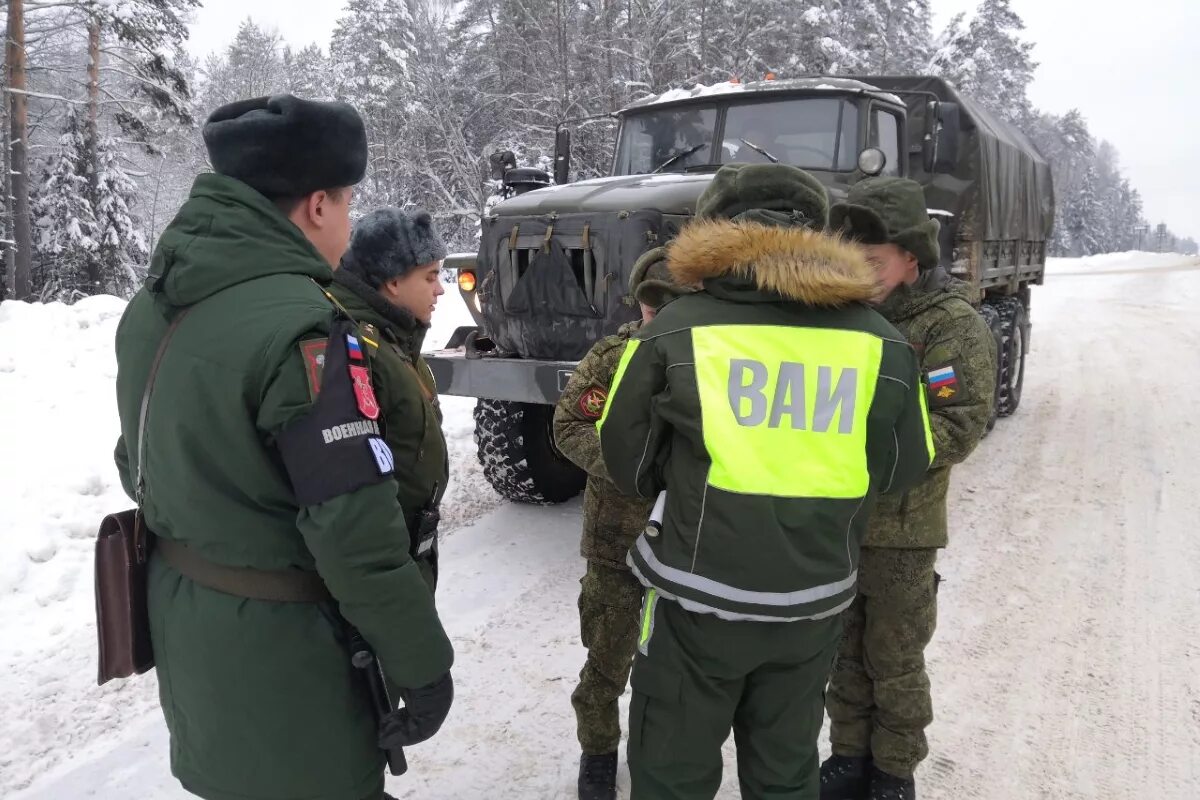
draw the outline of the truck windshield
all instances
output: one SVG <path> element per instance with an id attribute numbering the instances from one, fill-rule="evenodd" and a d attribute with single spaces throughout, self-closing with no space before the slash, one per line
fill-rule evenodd
<path id="1" fill-rule="evenodd" d="M 717 112 L 715 106 L 663 110 L 627 117 L 622 126 L 618 148 L 616 174 L 644 174 L 656 171 L 669 172 L 682 172 L 686 166 L 707 163 L 711 160 L 711 146 L 716 126 Z"/>
<path id="2" fill-rule="evenodd" d="M 837 171 L 853 170 L 858 156 L 858 107 L 853 101 L 836 97 L 809 97 L 750 103 L 738 103 L 724 108 L 696 106 L 632 114 L 625 118 L 621 130 L 614 175 L 626 175 L 658 172 L 681 172 L 704 165 L 732 163 L 785 163 L 804 168 Z M 724 129 L 720 147 L 712 147 L 720 110 L 724 112 Z"/>

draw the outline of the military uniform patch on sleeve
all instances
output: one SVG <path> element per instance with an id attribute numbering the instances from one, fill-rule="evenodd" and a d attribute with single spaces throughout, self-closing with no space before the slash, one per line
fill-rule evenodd
<path id="1" fill-rule="evenodd" d="M 375 436 L 370 436 L 367 441 L 379 472 L 381 476 L 393 474 L 395 467 L 394 456 L 390 448 L 382 437 Z"/>
<path id="2" fill-rule="evenodd" d="M 354 326 L 348 320 L 336 319 L 328 339 L 301 342 L 310 389 L 314 399 L 310 410 L 290 423 L 275 436 L 275 443 L 290 481 L 297 504 L 302 507 L 317 505 L 364 487 L 388 480 L 395 470 L 394 456 L 382 438 L 380 411 L 360 349 L 358 359 L 355 355 Z"/>
<path id="3" fill-rule="evenodd" d="M 349 371 L 353 385 L 357 406 L 364 417 L 371 420 L 377 420 L 380 414 L 380 409 L 371 380 L 369 372 L 366 367 L 351 365 Z"/>
<path id="4" fill-rule="evenodd" d="M 303 359 L 307 378 L 310 400 L 315 401 L 320 391 L 325 359 L 325 353 L 328 339 L 323 338 L 302 340 L 299 344 Z"/>
<path id="5" fill-rule="evenodd" d="M 927 373 L 927 380 L 929 396 L 929 403 L 931 407 L 945 406 L 954 402 L 958 399 L 963 387 L 959 384 L 959 373 L 955 364 L 951 363 L 931 369 Z"/>
<path id="6" fill-rule="evenodd" d="M 603 414 L 607 398 L 608 391 L 597 384 L 593 384 L 584 391 L 577 402 L 577 409 L 584 418 L 591 420 L 599 420 Z"/>

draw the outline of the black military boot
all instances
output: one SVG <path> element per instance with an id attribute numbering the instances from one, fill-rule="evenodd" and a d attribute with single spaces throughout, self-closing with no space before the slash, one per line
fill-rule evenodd
<path id="1" fill-rule="evenodd" d="M 848 757 L 834 754 L 820 766 L 820 800 L 867 800 L 870 787 L 870 775 L 871 761 L 870 757 Z"/>
<path id="2" fill-rule="evenodd" d="M 617 752 L 599 755 L 589 755 L 585 754 L 581 756 L 578 784 L 578 800 L 616 800 Z"/>
<path id="3" fill-rule="evenodd" d="M 913 778 L 902 778 L 894 776 L 872 766 L 871 775 L 869 800 L 916 800 L 915 782 Z"/>

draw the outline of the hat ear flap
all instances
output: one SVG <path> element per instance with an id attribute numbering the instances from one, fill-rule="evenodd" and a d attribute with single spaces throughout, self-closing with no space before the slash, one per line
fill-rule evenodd
<path id="1" fill-rule="evenodd" d="M 865 206 L 843 203 L 838 203 L 833 206 L 830 212 L 830 232 L 840 232 L 848 238 L 862 244 L 886 244 L 889 240 L 887 227 L 880 215 L 872 209 Z"/>

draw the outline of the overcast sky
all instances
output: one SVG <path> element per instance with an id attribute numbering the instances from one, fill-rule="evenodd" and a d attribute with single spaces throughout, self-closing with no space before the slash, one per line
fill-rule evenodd
<path id="1" fill-rule="evenodd" d="M 1030 94 L 1035 107 L 1060 114 L 1076 106 L 1084 114 L 1094 135 L 1112 142 L 1118 148 L 1126 174 L 1142 193 L 1150 222 L 1164 221 L 1178 233 L 1200 239 L 1200 137 L 1200 51 L 1194 41 L 1200 30 L 1200 0 L 1092 0 L 1088 3 L 1066 0 L 1012 0 L 1012 6 L 1027 23 L 1026 38 L 1036 44 L 1035 57 L 1039 64 Z M 250 14 L 260 24 L 277 28 L 286 41 L 301 46 L 315 41 L 324 47 L 345 2 L 338 0 L 206 0 L 197 15 L 188 49 L 199 56 L 221 48 L 231 40 L 241 20 Z M 956 12 L 973 10 L 978 0 L 932 0 L 939 28 Z"/>

